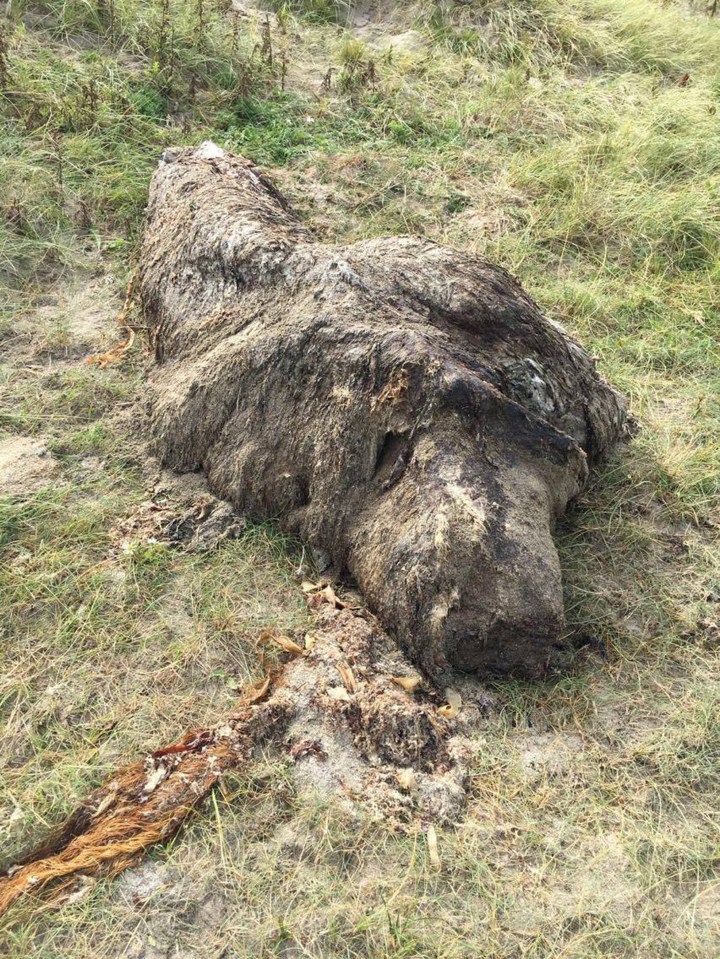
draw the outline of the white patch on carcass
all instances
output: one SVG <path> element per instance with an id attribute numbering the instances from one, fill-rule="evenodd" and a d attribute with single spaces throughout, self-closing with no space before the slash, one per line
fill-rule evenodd
<path id="1" fill-rule="evenodd" d="M 217 159 L 225 157 L 225 151 L 215 143 L 209 140 L 203 142 L 197 150 L 196 155 L 203 159 Z"/>

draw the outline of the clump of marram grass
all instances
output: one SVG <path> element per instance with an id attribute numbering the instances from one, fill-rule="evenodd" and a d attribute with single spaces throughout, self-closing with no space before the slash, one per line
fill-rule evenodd
<path id="1" fill-rule="evenodd" d="M 490 3 L 485 0 L 472 0 L 462 4 L 428 3 L 421 7 L 421 18 L 435 38 L 459 54 L 476 56 L 505 66 L 518 65 L 552 66 L 563 61 L 573 66 L 615 71 L 641 69 L 679 76 L 691 68 L 704 66 L 720 53 L 720 37 L 712 25 L 695 18 L 685 18 L 651 0 L 629 0 L 621 5 L 614 0 L 537 0 L 533 3 L 511 0 Z"/>
<path id="2" fill-rule="evenodd" d="M 353 105 L 357 107 L 359 95 L 366 89 L 374 89 L 377 78 L 377 70 L 374 59 L 368 53 L 365 44 L 358 40 L 350 38 L 345 41 L 339 51 L 339 59 L 341 66 L 338 78 L 338 88 L 349 96 Z"/>
<path id="3" fill-rule="evenodd" d="M 281 16 L 286 16 L 292 13 L 301 14 L 309 23 L 345 23 L 353 5 L 353 0 L 271 0 L 271 7 L 277 11 Z"/>
<path id="4" fill-rule="evenodd" d="M 714 265 L 720 250 L 720 218 L 717 200 L 720 195 L 720 129 L 706 94 L 684 95 L 682 90 L 673 88 L 655 93 L 653 109 L 640 119 L 631 110 L 619 112 L 614 97 L 604 107 L 604 115 L 596 113 L 588 123 L 596 132 L 567 130 L 568 134 L 514 159 L 512 178 L 519 188 L 537 198 L 544 238 L 566 249 L 588 248 L 617 257 L 653 263 L 658 270 L 697 269 Z"/>

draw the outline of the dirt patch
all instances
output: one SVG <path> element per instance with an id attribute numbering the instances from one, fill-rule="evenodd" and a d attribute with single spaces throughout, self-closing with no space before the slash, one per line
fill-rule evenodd
<path id="1" fill-rule="evenodd" d="M 14 437 L 0 438 L 0 495 L 28 496 L 49 485 L 57 471 L 58 465 L 43 442 L 35 438 L 12 436 Z"/>
<path id="2" fill-rule="evenodd" d="M 364 19 L 359 19 L 353 30 L 354 34 L 369 45 L 371 49 L 381 54 L 416 56 L 427 52 L 429 47 L 427 38 L 419 31 L 412 29 L 402 29 L 398 26 L 379 23 L 366 15 Z"/>
<path id="3" fill-rule="evenodd" d="M 117 289 L 115 278 L 99 264 L 94 269 L 91 261 L 88 269 L 74 275 L 57 278 L 41 292 L 30 298 L 13 320 L 12 328 L 4 333 L 3 350 L 7 362 L 19 371 L 35 371 L 43 368 L 66 369 L 81 363 L 92 353 L 117 340 L 121 332 L 116 323 L 123 301 Z"/>
<path id="4" fill-rule="evenodd" d="M 523 771 L 528 780 L 535 782 L 549 776 L 565 774 L 572 770 L 573 764 L 584 747 L 580 736 L 568 733 L 555 735 L 547 733 L 534 733 L 518 739 L 516 745 L 519 750 Z"/>
<path id="5" fill-rule="evenodd" d="M 44 295 L 38 304 L 32 318 L 35 346 L 40 351 L 50 348 L 80 352 L 98 346 L 114 333 L 112 325 L 122 303 L 116 292 L 114 280 L 110 275 L 66 279 Z"/>

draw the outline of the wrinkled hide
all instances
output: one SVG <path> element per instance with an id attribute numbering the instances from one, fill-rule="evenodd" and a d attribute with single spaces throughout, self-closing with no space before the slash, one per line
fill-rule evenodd
<path id="1" fill-rule="evenodd" d="M 320 244 L 297 222 L 280 193 L 251 163 L 207 143 L 200 148 L 166 152 L 153 180 L 141 264 L 141 299 L 153 333 L 158 365 L 151 379 L 151 427 L 162 459 L 177 470 L 205 470 L 212 490 L 254 518 L 277 518 L 284 528 L 330 558 L 336 571 L 354 576 L 369 605 L 417 663 L 432 673 L 449 662 L 460 669 L 539 672 L 564 631 L 559 561 L 551 533 L 555 521 L 584 488 L 589 468 L 624 434 L 625 401 L 597 375 L 592 358 L 539 310 L 513 277 L 484 259 L 413 238 L 370 239 L 344 248 Z"/>

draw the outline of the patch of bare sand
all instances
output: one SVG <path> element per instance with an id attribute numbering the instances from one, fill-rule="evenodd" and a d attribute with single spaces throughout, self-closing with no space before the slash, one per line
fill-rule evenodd
<path id="1" fill-rule="evenodd" d="M 0 494 L 21 496 L 32 494 L 45 487 L 51 482 L 57 470 L 58 464 L 49 452 L 43 441 L 36 438 L 11 436 L 0 440 Z"/>
<path id="2" fill-rule="evenodd" d="M 44 365 L 49 361 L 58 364 L 68 361 L 74 364 L 118 340 L 122 334 L 117 323 L 123 301 L 114 277 L 100 266 L 93 269 L 59 277 L 40 293 L 30 297 L 22 310 L 15 316 L 12 326 L 3 339 L 3 352 L 6 363 L 18 369 L 25 369 L 40 362 Z"/>
<path id="3" fill-rule="evenodd" d="M 116 292 L 113 276 L 104 275 L 90 278 L 78 277 L 59 283 L 37 306 L 31 320 L 36 342 L 38 346 L 48 335 L 64 339 L 69 347 L 97 347 L 108 338 L 108 334 L 114 335 L 113 324 L 122 304 Z"/>

